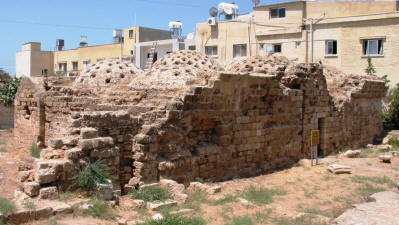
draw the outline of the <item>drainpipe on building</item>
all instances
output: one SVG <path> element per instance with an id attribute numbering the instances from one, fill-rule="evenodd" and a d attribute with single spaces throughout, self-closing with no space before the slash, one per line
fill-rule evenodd
<path id="1" fill-rule="evenodd" d="M 252 20 L 252 16 L 249 18 L 250 22 L 249 20 L 248 33 L 248 39 L 249 45 L 248 43 L 249 50 L 249 54 L 250 58 L 252 56 L 252 52 L 251 47 L 252 49 L 251 42 L 251 32 Z"/>
<path id="2" fill-rule="evenodd" d="M 317 23 L 323 19 L 324 16 L 325 18 L 325 13 L 323 13 L 320 17 L 315 19 L 313 18 L 304 19 L 304 22 L 309 21 L 309 25 L 310 39 L 310 63 L 313 63 L 313 52 L 314 46 L 313 29 L 313 25 Z"/>

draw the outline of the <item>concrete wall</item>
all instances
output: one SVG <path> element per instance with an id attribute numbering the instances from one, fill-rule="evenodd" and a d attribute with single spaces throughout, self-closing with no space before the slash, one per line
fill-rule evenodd
<path id="1" fill-rule="evenodd" d="M 159 59 L 165 55 L 168 53 L 166 52 L 173 52 L 173 43 L 166 43 L 168 44 L 163 44 L 157 45 L 156 51 L 157 55 L 157 59 Z M 143 46 L 141 47 L 140 48 L 140 68 L 144 69 L 147 61 L 147 56 L 150 51 L 151 47 L 152 46 Z"/>
<path id="2" fill-rule="evenodd" d="M 144 42 L 158 40 L 164 40 L 171 39 L 171 32 L 169 31 L 157 29 L 148 28 L 144 27 L 139 27 L 139 35 L 138 42 Z"/>
<path id="3" fill-rule="evenodd" d="M 16 52 L 16 77 L 28 76 L 26 77 L 35 76 L 42 76 L 42 70 L 47 69 L 48 73 L 53 73 L 53 52 L 45 51 L 41 51 L 41 43 L 32 42 L 22 45 L 21 51 Z"/>
<path id="4" fill-rule="evenodd" d="M 14 126 L 14 106 L 5 106 L 1 104 L 0 105 L 0 129 L 6 129 L 13 128 Z"/>

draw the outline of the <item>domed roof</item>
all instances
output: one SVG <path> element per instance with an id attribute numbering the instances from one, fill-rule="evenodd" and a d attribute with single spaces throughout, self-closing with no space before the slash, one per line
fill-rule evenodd
<path id="1" fill-rule="evenodd" d="M 287 67 L 290 62 L 286 57 L 280 55 L 274 54 L 273 55 L 263 56 L 255 56 L 236 61 L 227 66 L 226 72 L 243 73 L 259 73 L 271 75 L 276 75 L 278 71 L 283 71 Z"/>
<path id="2" fill-rule="evenodd" d="M 160 89 L 174 89 L 183 87 L 189 85 L 207 85 L 209 80 L 217 75 L 217 71 L 221 70 L 222 68 L 217 61 L 210 57 L 195 51 L 185 50 L 169 53 L 153 64 L 150 70 L 143 76 L 138 76 L 131 82 L 130 87 L 134 89 L 148 88 L 153 89 L 153 88 Z"/>
<path id="3" fill-rule="evenodd" d="M 90 66 L 83 70 L 77 78 L 74 86 L 80 88 L 106 87 L 122 84 L 129 84 L 134 77 L 143 72 L 143 71 L 130 62 L 129 61 L 125 62 L 118 59 L 105 59 L 107 60 L 100 61 Z"/>

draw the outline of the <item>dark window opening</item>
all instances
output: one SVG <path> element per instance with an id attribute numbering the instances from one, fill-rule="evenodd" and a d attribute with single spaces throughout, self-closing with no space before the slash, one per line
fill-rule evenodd
<path id="1" fill-rule="evenodd" d="M 282 52 L 282 48 L 281 44 L 275 44 L 274 46 L 273 44 L 273 49 L 274 53 L 281 53 Z"/>
<path id="2" fill-rule="evenodd" d="M 326 41 L 326 55 L 337 55 L 337 41 L 335 40 L 330 40 Z"/>
<path id="3" fill-rule="evenodd" d="M 276 8 L 270 9 L 270 17 L 271 19 L 280 18 L 285 18 L 286 16 L 286 8 L 282 7 L 280 8 Z"/>

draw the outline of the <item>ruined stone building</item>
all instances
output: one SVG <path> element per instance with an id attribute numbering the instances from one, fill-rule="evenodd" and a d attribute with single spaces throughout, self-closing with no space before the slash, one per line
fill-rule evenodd
<path id="1" fill-rule="evenodd" d="M 71 184 L 71 178 L 88 163 L 101 159 L 109 166 L 113 179 L 120 183 L 122 190 L 143 182 L 147 183 L 168 177 L 184 184 L 198 177 L 217 181 L 239 176 L 249 176 L 291 165 L 299 160 L 310 156 L 310 132 L 314 129 L 321 129 L 320 154 L 326 155 L 346 147 L 359 147 L 372 142 L 382 132 L 381 109 L 381 100 L 386 90 L 384 82 L 376 77 L 347 75 L 319 64 L 298 64 L 276 55 L 243 59 L 224 68 L 211 58 L 194 51 L 180 51 L 167 55 L 156 62 L 148 72 L 144 72 L 129 63 L 116 60 L 105 60 L 90 66 L 76 78 L 68 77 L 24 78 L 18 91 L 15 103 L 15 135 L 27 146 L 39 142 L 44 148 L 41 153 L 41 159 L 32 167 L 20 172 L 19 178 L 26 193 L 35 197 L 41 187 L 55 186 L 64 189 Z"/>

